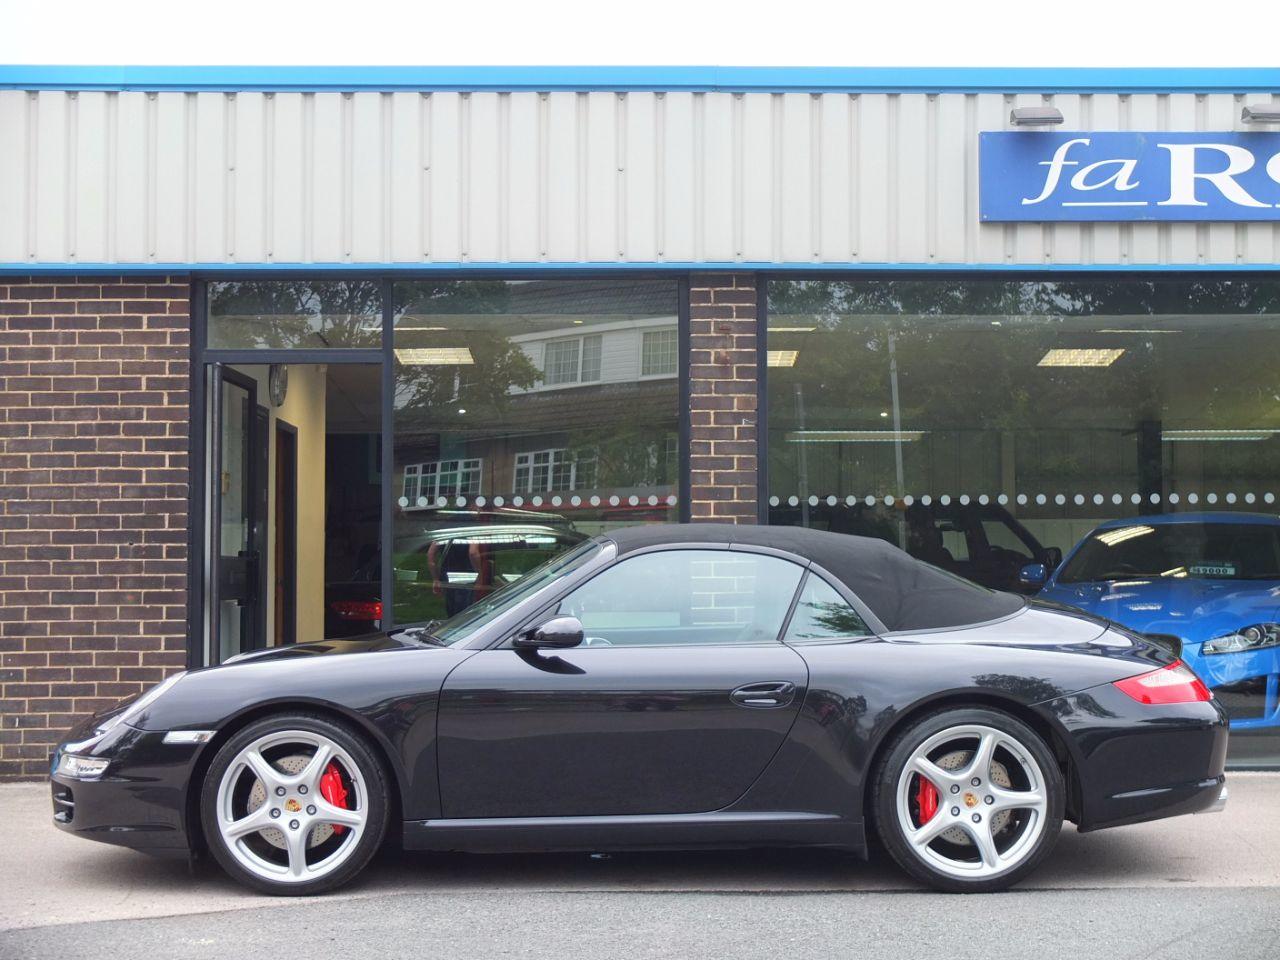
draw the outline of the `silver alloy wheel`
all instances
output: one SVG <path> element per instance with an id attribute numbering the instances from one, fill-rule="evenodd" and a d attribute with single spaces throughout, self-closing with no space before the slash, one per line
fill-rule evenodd
<path id="1" fill-rule="evenodd" d="M 1013 869 L 1030 855 L 1045 827 L 1048 805 L 1045 775 L 1029 750 L 1012 735 L 987 725 L 967 724 L 946 729 L 928 738 L 915 750 L 899 775 L 896 794 L 896 809 L 903 835 L 912 852 L 933 869 L 957 879 L 988 879 Z M 922 777 L 936 790 L 936 810 L 927 818 L 918 800 Z M 958 749 L 968 754 L 960 764 L 938 762 L 953 757 Z"/>
<path id="2" fill-rule="evenodd" d="M 322 734 L 300 730 L 285 730 L 261 736 L 239 752 L 226 770 L 218 787 L 217 808 L 218 828 L 228 850 L 240 865 L 262 879 L 288 883 L 308 882 L 329 875 L 351 856 L 365 830 L 368 811 L 368 791 L 358 765 L 342 747 Z M 347 808 L 336 806 L 322 796 L 321 779 L 331 762 L 336 764 L 348 788 Z M 265 801 L 253 806 L 253 799 L 265 795 Z M 297 762 L 300 755 L 307 758 L 304 763 Z"/>

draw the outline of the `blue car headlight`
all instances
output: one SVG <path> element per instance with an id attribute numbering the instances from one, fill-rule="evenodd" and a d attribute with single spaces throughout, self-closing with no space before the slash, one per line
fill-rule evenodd
<path id="1" fill-rule="evenodd" d="M 1247 652 L 1280 646 L 1280 623 L 1269 622 L 1247 626 L 1225 635 L 1213 638 L 1204 642 L 1201 648 L 1202 654 L 1207 655 Z"/>

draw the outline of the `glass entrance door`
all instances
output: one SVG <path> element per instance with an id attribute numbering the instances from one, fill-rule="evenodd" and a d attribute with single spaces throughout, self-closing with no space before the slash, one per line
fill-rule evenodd
<path id="1" fill-rule="evenodd" d="M 266 475 L 261 462 L 267 439 L 261 428 L 255 381 L 217 363 L 212 370 L 211 474 L 213 481 L 210 488 L 211 548 L 210 661 L 219 663 L 236 654 L 263 645 L 262 535 L 265 512 L 263 505 Z"/>

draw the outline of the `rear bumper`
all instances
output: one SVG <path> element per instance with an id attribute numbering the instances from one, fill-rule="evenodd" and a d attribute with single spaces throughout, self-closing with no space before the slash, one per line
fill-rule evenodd
<path id="1" fill-rule="evenodd" d="M 1106 798 L 1103 810 L 1106 819 L 1098 822 L 1081 823 L 1080 832 L 1143 822 L 1188 814 L 1218 812 L 1225 808 L 1226 798 L 1225 776 L 1195 782 L 1174 784 L 1120 793 Z"/>
<path id="2" fill-rule="evenodd" d="M 1141 705 L 1111 685 L 1107 684 L 1040 705 L 1069 735 L 1076 792 L 1075 814 L 1079 830 L 1087 831 L 1206 811 L 1215 808 L 1223 799 L 1229 721 L 1221 706 L 1214 701 L 1164 705 Z"/>
<path id="3" fill-rule="evenodd" d="M 1220 813 L 1224 811 L 1229 797 L 1229 792 L 1225 781 L 1221 786 L 1218 796 L 1211 805 L 1197 812 L 1200 813 Z"/>

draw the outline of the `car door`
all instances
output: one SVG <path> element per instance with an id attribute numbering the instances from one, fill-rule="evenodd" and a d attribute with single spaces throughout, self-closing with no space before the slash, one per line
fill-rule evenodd
<path id="1" fill-rule="evenodd" d="M 507 643 L 469 658 L 448 677 L 442 692 L 437 729 L 442 811 L 447 818 L 548 817 L 693 813 L 723 809 L 742 796 L 782 745 L 796 717 L 807 686 L 806 662 L 778 639 L 804 569 L 776 556 L 728 549 L 659 549 L 625 556 L 541 612 L 533 623 L 568 614 L 582 621 L 586 637 L 582 647 L 518 652 Z"/>

